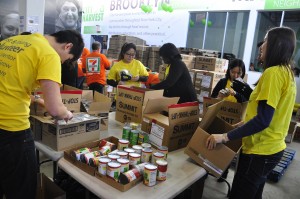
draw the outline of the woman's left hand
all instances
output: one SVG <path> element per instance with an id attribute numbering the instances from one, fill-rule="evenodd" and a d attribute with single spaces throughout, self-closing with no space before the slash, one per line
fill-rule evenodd
<path id="1" fill-rule="evenodd" d="M 138 82 L 139 80 L 139 76 L 134 76 L 136 77 L 132 77 L 131 81 Z"/>
<path id="2" fill-rule="evenodd" d="M 228 139 L 226 134 L 211 134 L 206 141 L 206 147 L 210 150 L 215 148 L 218 143 L 225 143 L 229 140 Z"/>

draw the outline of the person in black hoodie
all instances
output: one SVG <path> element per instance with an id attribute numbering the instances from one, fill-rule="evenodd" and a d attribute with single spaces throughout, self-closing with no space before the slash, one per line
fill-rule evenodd
<path id="1" fill-rule="evenodd" d="M 185 64 L 182 60 L 182 58 L 178 50 L 174 44 L 170 43 L 166 43 L 159 49 L 159 54 L 163 60 L 164 64 L 168 64 L 165 74 L 165 79 L 159 83 L 155 85 L 151 86 L 151 88 L 157 90 L 164 89 L 164 97 L 180 97 L 178 104 L 179 103 L 190 102 L 197 101 L 196 93 L 188 70 Z"/>

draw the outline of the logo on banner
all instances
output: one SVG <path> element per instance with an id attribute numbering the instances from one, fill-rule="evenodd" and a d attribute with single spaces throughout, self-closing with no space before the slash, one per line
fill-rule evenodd
<path id="1" fill-rule="evenodd" d="M 97 58 L 89 57 L 86 59 L 87 65 L 87 72 L 92 73 L 99 73 L 100 71 L 100 58 Z"/>

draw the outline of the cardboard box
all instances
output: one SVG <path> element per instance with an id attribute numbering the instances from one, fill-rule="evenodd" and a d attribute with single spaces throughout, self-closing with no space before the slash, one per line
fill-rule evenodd
<path id="1" fill-rule="evenodd" d="M 285 142 L 290 143 L 293 141 L 294 137 L 297 127 L 297 122 L 293 121 L 291 121 L 289 126 L 288 133 L 285 139 Z"/>
<path id="2" fill-rule="evenodd" d="M 205 70 L 209 71 L 224 72 L 222 73 L 226 72 L 226 71 L 228 67 L 228 60 L 219 58 L 212 57 L 200 56 L 196 56 L 195 67 L 195 69 Z"/>
<path id="3" fill-rule="evenodd" d="M 78 145 L 65 151 L 64 152 L 64 158 L 73 164 L 87 173 L 94 176 L 100 180 L 119 190 L 123 192 L 128 190 L 133 187 L 137 184 L 142 180 L 142 176 L 141 176 L 135 180 L 125 185 L 119 183 L 108 177 L 104 175 L 102 175 L 98 172 L 98 168 L 92 167 L 86 164 L 76 160 L 76 158 L 72 152 L 78 149 L 86 147 L 91 148 L 93 151 L 98 150 L 99 146 L 100 140 L 96 140 L 94 141 Z M 118 142 L 118 138 L 112 136 L 104 139 L 106 140 L 113 143 L 117 146 Z"/>
<path id="4" fill-rule="evenodd" d="M 142 119 L 143 111 L 144 107 L 147 103 L 148 99 L 162 97 L 163 95 L 163 90 L 153 90 L 144 88 L 128 86 L 125 86 L 121 85 L 123 86 L 118 86 L 116 104 L 116 115 L 115 119 L 118 121 L 123 123 L 127 121 L 141 123 Z"/>
<path id="5" fill-rule="evenodd" d="M 168 146 L 168 151 L 173 151 L 177 149 L 185 147 L 195 131 L 199 123 L 199 111 L 198 102 L 194 102 L 181 104 L 177 104 L 179 98 L 158 98 L 149 100 L 145 108 L 143 117 L 142 126 L 142 130 L 150 134 L 149 137 L 150 142 L 155 146 Z"/>
<path id="6" fill-rule="evenodd" d="M 78 144 L 90 141 L 99 139 L 100 135 L 100 118 L 83 113 L 77 113 L 79 114 L 74 114 L 74 118 L 66 123 L 61 119 L 58 124 L 54 124 L 50 117 L 31 116 L 42 123 L 41 133 L 42 135 L 42 143 L 52 148 L 57 151 L 60 151 Z"/>
<path id="7" fill-rule="evenodd" d="M 208 108 L 208 107 L 221 101 L 222 101 L 222 106 L 219 112 L 218 111 L 218 116 L 230 124 L 234 125 L 240 122 L 245 118 L 246 110 L 248 103 L 248 102 L 239 103 L 231 102 L 214 98 L 206 97 L 204 97 L 203 100 L 203 115 L 204 115 Z"/>
<path id="8" fill-rule="evenodd" d="M 61 87 L 61 96 L 63 104 L 66 106 L 69 111 L 76 112 L 80 112 L 80 107 L 82 94 L 82 90 L 66 85 L 63 85 L 63 87 Z M 49 115 L 46 109 L 37 103 L 32 103 L 30 106 L 30 115 L 47 116 Z M 43 95 L 41 91 L 36 91 L 35 94 L 40 95 L 42 99 L 43 97 Z"/>
<path id="9" fill-rule="evenodd" d="M 195 161 L 202 167 L 212 174 L 216 177 L 219 178 L 228 167 L 235 156 L 239 153 L 241 146 L 241 140 L 236 140 L 230 141 L 225 144 L 218 144 L 214 150 L 208 150 L 206 146 L 206 141 L 211 133 L 218 134 L 226 133 L 235 128 L 235 127 L 226 122 L 218 117 L 217 114 L 221 109 L 222 105 L 222 101 L 209 107 L 200 124 L 187 146 L 184 152 Z"/>
<path id="10" fill-rule="evenodd" d="M 94 93 L 94 97 L 93 95 L 93 91 L 91 90 L 84 90 L 82 93 L 82 100 L 81 107 L 80 111 L 85 112 L 89 113 L 88 114 L 101 117 L 102 116 L 107 116 L 107 113 L 109 113 L 111 106 L 112 102 L 110 98 L 96 91 Z"/>
<path id="11" fill-rule="evenodd" d="M 31 116 L 29 117 L 31 132 L 32 130 L 34 140 L 42 140 L 42 122 L 38 120 Z"/>
<path id="12" fill-rule="evenodd" d="M 66 193 L 52 181 L 44 174 L 42 173 L 38 173 L 37 176 L 37 186 L 36 195 L 36 199 L 66 199 Z"/>

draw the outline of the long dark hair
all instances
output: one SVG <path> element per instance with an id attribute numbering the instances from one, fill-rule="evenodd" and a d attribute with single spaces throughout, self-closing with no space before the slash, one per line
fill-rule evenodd
<path id="1" fill-rule="evenodd" d="M 279 66 L 284 67 L 291 72 L 291 73 L 293 77 L 293 71 L 292 71 L 290 66 L 295 48 L 296 44 L 296 38 L 294 30 L 288 27 L 276 27 L 270 29 L 267 34 L 267 45 L 266 54 L 263 61 L 264 67 L 264 69 L 275 66 Z"/>
<path id="2" fill-rule="evenodd" d="M 228 69 L 227 69 L 225 77 L 228 79 L 232 78 L 230 76 L 230 70 L 236 67 L 239 67 L 240 71 L 242 72 L 241 77 L 242 78 L 244 78 L 245 74 L 245 65 L 243 61 L 244 60 L 239 59 L 235 59 L 231 61 L 228 66 Z"/>
<path id="3" fill-rule="evenodd" d="M 118 61 L 122 60 L 124 59 L 124 55 L 128 50 L 133 49 L 134 49 L 135 53 L 136 51 L 136 45 L 132 43 L 124 43 L 119 54 Z"/>
<path id="4" fill-rule="evenodd" d="M 159 50 L 159 54 L 161 57 L 169 59 L 171 61 L 175 59 L 182 59 L 182 58 L 178 49 L 173 43 L 167 43 L 163 45 Z"/>

